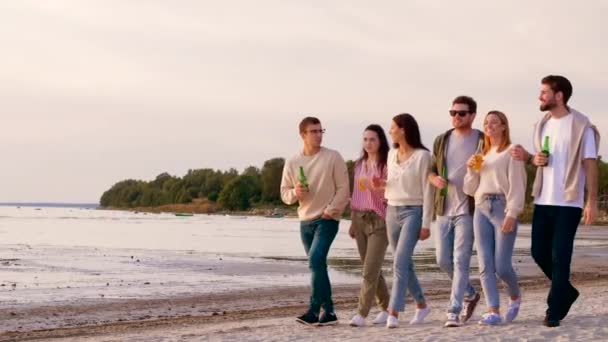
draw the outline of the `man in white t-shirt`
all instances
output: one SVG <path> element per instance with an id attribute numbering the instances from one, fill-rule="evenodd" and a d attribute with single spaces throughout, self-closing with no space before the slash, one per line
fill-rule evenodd
<path id="1" fill-rule="evenodd" d="M 548 113 L 535 125 L 534 136 L 535 155 L 531 155 L 519 145 L 512 149 L 512 154 L 515 159 L 528 161 L 537 167 L 532 193 L 535 205 L 532 226 L 532 244 L 531 253 L 536 263 L 551 281 L 551 287 L 547 300 L 548 307 L 544 321 L 546 327 L 557 327 L 566 316 L 571 306 L 580 295 L 570 282 L 570 267 L 575 235 L 582 216 L 585 224 L 589 225 L 595 221 L 597 214 L 598 174 L 597 160 L 599 143 L 599 133 L 586 116 L 571 108 L 567 104 L 572 92 L 572 84 L 563 76 L 551 75 L 543 78 L 540 93 L 540 110 Z M 584 197 L 586 185 L 588 197 L 585 205 Z"/>

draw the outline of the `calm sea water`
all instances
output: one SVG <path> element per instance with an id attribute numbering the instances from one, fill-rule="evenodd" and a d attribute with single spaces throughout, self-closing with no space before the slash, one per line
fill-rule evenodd
<path id="1" fill-rule="evenodd" d="M 296 219 L 202 215 L 181 218 L 171 214 L 151 214 L 78 208 L 18 207 L 0 206 L 0 306 L 37 302 L 72 300 L 76 299 L 157 297 L 228 291 L 239 289 L 273 286 L 288 286 L 309 284 L 309 276 L 305 254 L 299 236 L 299 223 Z M 358 284 L 360 268 L 355 243 L 347 234 L 350 221 L 341 221 L 340 230 L 329 254 L 330 276 L 333 284 Z M 431 239 L 417 244 L 416 264 L 422 278 L 443 277 L 435 272 L 433 243 Z M 529 247 L 529 239 L 525 235 L 517 241 L 516 248 L 524 252 Z M 389 273 L 392 256 L 388 251 L 384 269 Z M 522 231 L 530 228 L 523 226 Z"/>

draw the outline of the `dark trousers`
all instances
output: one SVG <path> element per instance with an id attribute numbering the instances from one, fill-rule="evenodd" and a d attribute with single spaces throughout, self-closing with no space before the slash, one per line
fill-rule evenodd
<path id="1" fill-rule="evenodd" d="M 309 267 L 311 271 L 311 281 L 312 293 L 310 299 L 309 311 L 319 315 L 321 305 L 325 312 L 334 312 L 333 306 L 331 286 L 327 270 L 327 256 L 332 243 L 338 231 L 339 222 L 331 219 L 317 219 L 310 221 L 302 221 L 300 227 L 302 242 L 309 260 Z"/>
<path id="2" fill-rule="evenodd" d="M 548 306 L 547 317 L 554 320 L 560 320 L 565 318 L 572 302 L 579 294 L 570 282 L 570 268 L 574 241 L 577 229 L 581 219 L 582 209 L 574 207 L 568 207 L 536 205 L 534 210 L 532 226 L 532 239 L 531 254 L 536 263 L 551 281 L 551 286 L 547 301 Z"/>

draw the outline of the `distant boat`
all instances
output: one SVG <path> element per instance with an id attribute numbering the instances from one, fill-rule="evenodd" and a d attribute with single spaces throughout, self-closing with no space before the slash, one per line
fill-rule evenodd
<path id="1" fill-rule="evenodd" d="M 194 214 L 190 213 L 175 213 L 175 216 L 182 217 L 187 217 L 194 216 Z"/>

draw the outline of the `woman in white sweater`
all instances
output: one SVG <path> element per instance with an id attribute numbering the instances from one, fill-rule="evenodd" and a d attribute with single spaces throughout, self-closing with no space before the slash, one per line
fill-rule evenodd
<path id="1" fill-rule="evenodd" d="M 390 134 L 395 148 L 389 152 L 387 162 L 388 176 L 386 181 L 376 177 L 372 178 L 373 186 L 385 189 L 385 196 L 388 202 L 386 222 L 389 243 L 393 251 L 393 284 L 388 308 L 389 316 L 386 323 L 388 328 L 396 328 L 398 324 L 398 313 L 404 311 L 406 291 L 410 291 L 417 305 L 416 311 L 410 324 L 421 324 L 430 311 L 427 305 L 414 268 L 412 256 L 418 240 L 426 240 L 430 235 L 429 229 L 432 218 L 434 189 L 427 180 L 431 162 L 431 155 L 426 147 L 421 143 L 420 132 L 416 120 L 409 114 L 404 113 L 394 117 L 391 124 Z"/>
<path id="2" fill-rule="evenodd" d="M 506 283 L 510 299 L 505 319 L 508 323 L 513 321 L 518 313 L 521 299 L 517 276 L 512 265 L 512 257 L 517 231 L 517 215 L 522 212 L 525 198 L 526 178 L 525 168 L 523 162 L 512 159 L 510 153 L 511 145 L 508 121 L 504 113 L 497 111 L 490 111 L 486 116 L 484 122 L 484 147 L 480 154 L 472 156 L 467 163 L 468 168 L 464 183 L 464 192 L 475 198 L 474 230 L 476 247 L 478 255 L 481 282 L 488 307 L 488 311 L 478 323 L 485 325 L 493 325 L 502 323 L 499 307 L 499 295 L 497 287 L 497 276 Z"/>

